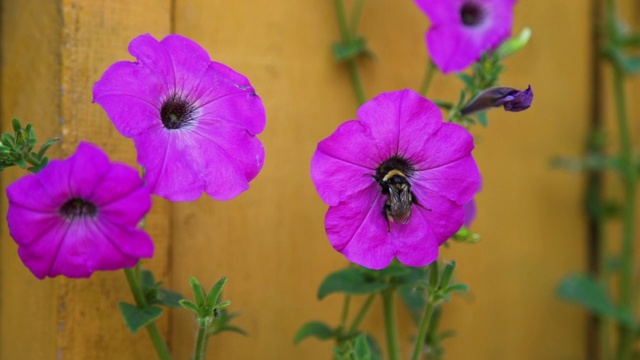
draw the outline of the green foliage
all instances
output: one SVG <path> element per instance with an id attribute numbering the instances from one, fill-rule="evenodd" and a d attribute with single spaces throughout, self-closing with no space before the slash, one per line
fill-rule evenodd
<path id="1" fill-rule="evenodd" d="M 124 302 L 119 302 L 118 305 L 123 316 L 127 327 L 131 333 L 135 333 L 143 327 L 149 324 L 161 316 L 163 309 L 156 306 L 147 306 L 143 308 L 140 308 L 134 305 Z"/>
<path id="2" fill-rule="evenodd" d="M 337 332 L 325 323 L 318 321 L 311 321 L 302 326 L 298 331 L 294 337 L 294 344 L 298 344 L 303 340 L 309 337 L 315 337 L 321 340 L 328 340 L 336 337 Z"/>
<path id="3" fill-rule="evenodd" d="M 333 273 L 327 276 L 321 284 L 317 295 L 320 300 L 333 293 L 342 293 L 350 295 L 361 295 L 381 292 L 387 288 L 388 284 L 375 277 L 370 276 L 369 271 L 362 268 L 347 268 Z"/>
<path id="4" fill-rule="evenodd" d="M 231 305 L 231 301 L 221 301 L 222 292 L 227 281 L 226 276 L 216 282 L 208 293 L 206 293 L 200 283 L 195 277 L 190 277 L 190 286 L 194 295 L 195 302 L 187 299 L 179 299 L 178 305 L 194 313 L 200 327 L 205 329 L 206 336 L 209 337 L 224 331 L 235 332 L 244 335 L 248 333 L 244 330 L 231 324 L 230 321 L 239 315 L 236 313 L 229 313 L 226 308 Z"/>
<path id="5" fill-rule="evenodd" d="M 179 308 L 180 306 L 179 301 L 184 298 L 180 293 L 161 287 L 162 282 L 156 282 L 153 273 L 148 270 L 142 270 L 140 274 L 141 280 L 142 290 L 146 300 L 149 305 L 161 305 L 173 308 Z"/>
<path id="6" fill-rule="evenodd" d="M 382 353 L 375 339 L 367 333 L 361 333 L 353 339 L 346 342 L 340 347 L 333 349 L 337 360 L 382 360 Z"/>
<path id="7" fill-rule="evenodd" d="M 567 276 L 560 284 L 557 290 L 557 296 L 580 306 L 598 316 L 612 319 L 624 326 L 635 329 L 636 325 L 633 315 L 622 310 L 614 305 L 609 296 L 604 286 L 585 274 Z"/>
<path id="8" fill-rule="evenodd" d="M 27 124 L 25 128 L 22 127 L 18 119 L 12 119 L 12 126 L 15 134 L 3 133 L 0 136 L 0 171 L 11 166 L 16 166 L 34 173 L 38 173 L 48 163 L 49 159 L 45 155 L 47 149 L 60 139 L 54 138 L 44 143 L 37 152 L 33 151 L 37 141 L 33 128 L 31 124 Z"/>

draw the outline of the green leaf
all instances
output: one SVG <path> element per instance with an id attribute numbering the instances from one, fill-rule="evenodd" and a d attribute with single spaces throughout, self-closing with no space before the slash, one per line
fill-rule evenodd
<path id="1" fill-rule="evenodd" d="M 354 344 L 354 354 L 357 360 L 371 360 L 371 351 L 369 347 L 369 343 L 368 343 L 366 334 L 362 333 L 356 337 Z"/>
<path id="2" fill-rule="evenodd" d="M 13 118 L 12 121 L 12 127 L 14 131 L 15 132 L 19 132 L 22 128 L 20 123 L 18 119 L 17 118 Z"/>
<path id="3" fill-rule="evenodd" d="M 187 299 L 182 299 L 178 301 L 178 302 L 180 306 L 193 312 L 197 314 L 198 314 L 198 306 L 194 303 L 191 301 Z"/>
<path id="4" fill-rule="evenodd" d="M 410 272 L 409 268 L 402 264 L 398 262 L 392 262 L 389 266 L 380 271 L 379 274 L 383 277 L 401 277 L 406 276 L 410 274 Z"/>
<path id="5" fill-rule="evenodd" d="M 312 336 L 317 338 L 321 340 L 327 340 L 333 338 L 336 334 L 334 330 L 326 324 L 322 322 L 318 321 L 313 321 L 307 323 L 300 328 L 296 334 L 294 338 L 294 344 L 299 344 L 303 340 L 308 337 Z"/>
<path id="6" fill-rule="evenodd" d="M 465 85 L 468 89 L 473 90 L 475 86 L 475 83 L 473 77 L 468 74 L 464 73 L 459 73 L 455 75 L 465 84 Z"/>
<path id="7" fill-rule="evenodd" d="M 173 308 L 180 308 L 181 306 L 179 302 L 180 300 L 185 299 L 183 295 L 177 292 L 163 288 L 158 288 L 158 295 L 156 299 L 157 303 L 163 305 Z"/>
<path id="8" fill-rule="evenodd" d="M 440 282 L 440 286 L 443 288 L 447 288 L 453 275 L 455 268 L 456 264 L 454 260 L 450 262 L 446 263 L 444 270 L 443 270 Z"/>
<path id="9" fill-rule="evenodd" d="M 454 292 L 467 292 L 469 288 L 466 284 L 460 283 L 458 283 L 447 287 L 443 292 L 445 296 L 450 294 Z"/>
<path id="10" fill-rule="evenodd" d="M 42 158 L 47 150 L 51 146 L 56 142 L 59 141 L 59 138 L 52 138 L 41 146 L 40 150 L 38 152 L 37 156 L 40 158 Z"/>
<path id="11" fill-rule="evenodd" d="M 411 314 L 412 318 L 417 326 L 418 322 L 419 323 L 422 312 L 426 305 L 425 294 L 425 289 L 420 287 L 410 286 L 403 286 L 399 288 L 399 293 L 403 302 Z"/>
<path id="12" fill-rule="evenodd" d="M 368 344 L 370 351 L 371 356 L 371 360 L 381 360 L 383 359 L 382 355 L 382 351 L 376 339 L 371 334 L 367 333 L 365 333 Z"/>
<path id="13" fill-rule="evenodd" d="M 244 336 L 248 336 L 248 332 L 236 326 L 230 325 L 225 325 L 216 331 L 216 333 L 224 332 L 225 331 L 230 332 L 234 332 L 240 334 Z"/>
<path id="14" fill-rule="evenodd" d="M 595 280 L 587 275 L 579 274 L 566 277 L 560 284 L 557 290 L 557 295 L 561 298 L 574 303 L 588 310 L 597 315 L 611 318 L 616 320 L 621 324 L 634 329 L 635 323 L 633 316 L 617 308 L 610 299 L 605 288 Z"/>
<path id="15" fill-rule="evenodd" d="M 155 283 L 155 279 L 153 273 L 149 270 L 144 269 L 146 270 L 142 270 L 140 275 L 141 277 L 141 283 L 143 288 L 145 289 L 149 289 L 154 287 Z"/>
<path id="16" fill-rule="evenodd" d="M 195 297 L 196 303 L 198 307 L 201 307 L 205 305 L 205 294 L 203 289 L 201 285 L 198 280 L 194 277 L 190 277 L 189 282 Z"/>
<path id="17" fill-rule="evenodd" d="M 358 56 L 367 52 L 366 41 L 363 37 L 359 37 L 349 44 L 334 43 L 332 47 L 334 58 L 339 61 L 342 61 L 354 58 Z"/>
<path id="18" fill-rule="evenodd" d="M 338 292 L 353 295 L 360 295 L 380 292 L 389 286 L 385 283 L 366 277 L 360 270 L 353 268 L 347 268 L 330 274 L 321 284 L 317 295 L 320 300 L 330 294 Z"/>
<path id="19" fill-rule="evenodd" d="M 488 126 L 488 122 L 487 113 L 485 110 L 484 112 L 480 112 L 474 115 L 477 117 L 477 118 L 479 122 L 483 127 L 487 127 Z"/>
<path id="20" fill-rule="evenodd" d="M 219 297 L 223 289 L 223 288 L 227 281 L 227 277 L 223 277 L 215 283 L 207 296 L 206 304 L 211 308 L 215 307 L 218 302 Z"/>
<path id="21" fill-rule="evenodd" d="M 119 307 L 124 318 L 127 327 L 131 333 L 136 333 L 141 328 L 149 324 L 159 317 L 164 312 L 162 308 L 154 306 L 148 306 L 144 308 L 139 308 L 134 305 L 123 302 L 119 302 Z"/>

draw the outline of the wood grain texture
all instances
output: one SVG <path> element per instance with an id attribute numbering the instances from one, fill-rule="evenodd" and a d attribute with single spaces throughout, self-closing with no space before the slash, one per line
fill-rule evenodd
<path id="1" fill-rule="evenodd" d="M 3 89 L 2 111 L 2 124 L 8 124 L 12 116 L 32 122 L 41 137 L 61 136 L 62 141 L 52 154 L 57 157 L 73 154 L 79 141 L 85 140 L 98 144 L 107 152 L 112 160 L 135 164 L 135 150 L 132 143 L 119 135 L 100 107 L 92 102 L 92 87 L 109 65 L 118 60 L 132 60 L 127 53 L 128 42 L 135 36 L 147 32 L 162 37 L 170 32 L 170 2 L 153 0 L 132 2 L 116 1 L 22 1 L 4 0 L 3 5 Z M 122 271 L 94 274 L 90 280 L 75 280 L 60 278 L 37 281 L 21 265 L 16 255 L 16 247 L 3 228 L 2 243 L 2 342 L 2 359 L 140 359 L 150 352 L 150 343 L 144 331 L 134 336 L 129 334 L 117 309 L 117 301 L 132 301 Z M 169 211 L 168 203 L 156 199 L 147 225 L 156 247 L 154 259 L 147 263 L 162 278 L 167 278 Z M 165 316 L 159 325 L 166 331 L 170 317 Z M 3 175 L 3 181 L 10 182 L 9 176 Z M 32 335 L 42 334 L 41 339 Z"/>
<path id="2" fill-rule="evenodd" d="M 5 125 L 13 115 L 34 122 L 44 137 L 62 135 L 65 142 L 52 155 L 68 156 L 80 140 L 91 140 L 106 149 L 114 160 L 135 163 L 133 144 L 118 134 L 98 105 L 91 104 L 91 87 L 107 66 L 116 61 L 131 59 L 126 50 L 130 38 L 147 31 L 159 38 L 173 31 L 195 39 L 217 60 L 248 76 L 267 109 L 267 128 L 260 137 L 266 149 L 265 167 L 247 192 L 229 202 L 217 202 L 205 197 L 192 203 L 172 204 L 156 199 L 148 227 L 156 242 L 156 254 L 150 264 L 174 289 L 189 295 L 188 277 L 195 274 L 207 288 L 222 276 L 230 277 L 223 297 L 232 301 L 230 310 L 242 313 L 236 322 L 251 335 L 224 334 L 211 339 L 209 359 L 235 360 L 329 359 L 332 344 L 310 339 L 295 347 L 292 343 L 294 333 L 305 321 L 322 320 L 336 325 L 343 299 L 333 295 L 321 302 L 316 299 L 317 287 L 325 275 L 346 265 L 346 261 L 329 246 L 322 223 L 326 210 L 309 179 L 309 162 L 317 144 L 344 121 L 355 117 L 356 107 L 346 70 L 333 60 L 329 46 L 339 38 L 332 1 L 248 1 L 164 0 L 122 1 L 63 0 L 50 2 L 2 0 L 1 124 Z M 458 261 L 458 279 L 472 286 L 472 294 L 446 305 L 443 327 L 457 330 L 457 337 L 445 341 L 448 359 L 584 359 L 584 318 L 582 312 L 554 298 L 554 287 L 564 274 L 584 268 L 584 219 L 581 211 L 582 177 L 549 169 L 549 159 L 555 155 L 580 155 L 588 119 L 590 34 L 589 11 L 585 0 L 520 1 L 516 8 L 516 30 L 529 25 L 535 34 L 527 49 L 510 60 L 501 84 L 523 88 L 530 83 L 536 94 L 533 108 L 520 114 L 492 111 L 489 129 L 474 129 L 477 147 L 475 154 L 484 176 L 484 189 L 477 197 L 479 213 L 474 229 L 484 238 L 477 246 L 455 245 L 441 252 L 445 258 Z M 129 298 L 121 272 L 96 274 L 91 280 L 35 280 L 20 264 L 3 222 L 0 234 L 0 359 L 148 359 L 149 343 L 144 332 L 132 337 L 125 330 L 114 303 Z M 362 62 L 364 81 L 369 98 L 383 91 L 419 87 L 427 57 L 423 39 L 428 22 L 411 1 L 368 0 L 360 26 L 377 58 Z M 195 323 L 187 311 L 176 311 L 163 319 L 177 359 L 188 359 L 194 340 Z M 432 98 L 455 99 L 460 85 L 454 77 L 437 77 L 429 93 Z M 379 301 L 373 305 L 374 316 L 363 324 L 384 344 Z M 406 313 L 400 310 L 401 340 L 406 356 L 413 328 Z M 3 187 L 19 174 L 12 171 L 2 176 Z M 22 303 L 32 312 L 28 316 L 14 310 Z M 0 211 L 7 212 L 3 194 Z"/>
<path id="3" fill-rule="evenodd" d="M 292 348 L 291 337 L 306 320 L 322 319 L 335 325 L 341 304 L 337 297 L 318 302 L 313 299 L 321 277 L 345 264 L 326 242 L 322 222 L 326 208 L 317 196 L 309 179 L 309 161 L 318 141 L 330 134 L 340 122 L 354 118 L 355 106 L 345 69 L 332 60 L 329 45 L 338 39 L 333 3 L 289 1 L 226 4 L 201 0 L 176 1 L 176 31 L 195 39 L 211 52 L 212 57 L 247 75 L 265 102 L 268 118 L 267 128 L 261 137 L 268 152 L 264 169 L 247 193 L 229 203 L 216 203 L 208 199 L 175 207 L 173 284 L 186 290 L 185 278 L 193 273 L 212 283 L 223 274 L 230 277 L 227 295 L 233 302 L 232 309 L 243 313 L 237 322 L 251 333 L 250 339 L 228 334 L 212 340 L 210 359 L 327 359 L 331 345 L 312 340 Z M 584 226 L 580 204 L 582 184 L 581 176 L 550 170 L 549 159 L 558 154 L 580 155 L 588 117 L 589 55 L 589 10 L 584 1 L 575 0 L 553 5 L 549 1 L 521 2 L 516 8 L 516 30 L 530 25 L 535 35 L 528 49 L 507 62 L 508 70 L 501 83 L 523 88 L 532 83 L 536 96 L 533 109 L 516 115 L 493 111 L 489 129 L 476 129 L 476 156 L 484 175 L 484 189 L 478 197 L 479 217 L 474 227 L 485 240 L 476 246 L 454 246 L 442 255 L 459 263 L 458 277 L 474 290 L 467 300 L 456 298 L 446 311 L 443 327 L 456 329 L 458 336 L 445 342 L 449 359 L 576 359 L 584 357 L 584 317 L 580 311 L 555 299 L 554 288 L 565 273 L 584 268 Z M 363 77 L 369 98 L 379 92 L 419 86 L 427 56 L 422 39 L 429 21 L 409 2 L 395 2 L 367 0 L 360 26 L 377 58 L 363 63 Z M 193 322 L 186 315 L 176 312 L 172 336 L 180 357 L 187 356 L 192 339 Z M 435 98 L 454 99 L 461 84 L 453 78 L 438 77 L 429 94 Z M 401 336 L 406 352 L 413 329 L 405 313 L 401 320 Z M 376 316 L 365 324 L 384 344 L 381 318 Z"/>

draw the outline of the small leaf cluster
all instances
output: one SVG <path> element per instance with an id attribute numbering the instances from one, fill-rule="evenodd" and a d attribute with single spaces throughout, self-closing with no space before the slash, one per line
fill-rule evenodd
<path id="1" fill-rule="evenodd" d="M 449 301 L 451 293 L 466 291 L 468 286 L 452 281 L 456 263 L 450 262 L 440 266 L 437 262 L 427 267 L 409 267 L 395 261 L 383 270 L 376 271 L 357 266 L 352 266 L 329 274 L 320 285 L 317 296 L 320 300 L 332 294 L 357 295 L 375 295 L 387 290 L 398 289 L 401 297 L 417 323 L 428 302 L 437 304 L 443 301 Z M 315 337 L 321 340 L 335 340 L 338 345 L 338 351 L 347 352 L 350 348 L 355 352 L 356 338 L 362 334 L 367 337 L 371 354 L 371 359 L 375 359 L 379 356 L 377 343 L 372 336 L 357 329 L 351 329 L 347 330 L 341 326 L 333 327 L 321 321 L 311 321 L 302 326 L 295 336 L 294 343 L 298 343 L 309 337 Z M 431 340 L 439 340 L 447 336 L 439 334 L 434 330 Z M 345 359 L 353 359 L 352 356 Z"/>
<path id="2" fill-rule="evenodd" d="M 194 295 L 195 302 L 185 299 L 179 301 L 180 306 L 193 312 L 200 327 L 205 328 L 207 337 L 226 331 L 236 332 L 243 335 L 247 335 L 246 331 L 230 324 L 231 320 L 239 315 L 235 313 L 229 313 L 226 308 L 231 305 L 231 301 L 221 301 L 221 297 L 222 291 L 227 281 L 226 276 L 216 282 L 207 294 L 195 277 L 190 277 L 190 286 Z"/>
<path id="3" fill-rule="evenodd" d="M 118 305 L 124 318 L 127 327 L 131 333 L 135 333 L 161 316 L 164 310 L 157 305 L 166 306 L 172 308 L 176 308 L 180 307 L 179 303 L 183 296 L 176 292 L 161 287 L 162 282 L 156 282 L 153 273 L 147 269 L 140 271 L 141 286 L 144 296 L 145 304 L 140 306 L 120 301 Z"/>
<path id="4" fill-rule="evenodd" d="M 25 128 L 22 127 L 18 119 L 12 119 L 12 125 L 14 134 L 4 133 L 0 134 L 0 171 L 11 166 L 16 166 L 34 173 L 38 173 L 47 164 L 49 160 L 45 155 L 45 153 L 49 147 L 60 139 L 54 138 L 43 144 L 37 152 L 34 151 L 37 140 L 33 128 L 31 124 L 27 124 Z"/>
<path id="5" fill-rule="evenodd" d="M 367 334 L 361 333 L 355 337 L 355 338 L 344 343 L 343 347 L 334 349 L 335 357 L 336 360 L 381 360 L 381 352 L 379 348 L 375 348 L 377 345 L 374 339 Z"/>
<path id="6" fill-rule="evenodd" d="M 605 44 L 602 47 L 602 53 L 613 65 L 624 73 L 631 75 L 640 74 L 640 57 L 633 52 L 640 49 L 640 34 L 636 32 L 630 32 L 627 25 L 620 18 L 616 18 L 611 25 L 611 31 L 607 31 L 608 37 Z"/>

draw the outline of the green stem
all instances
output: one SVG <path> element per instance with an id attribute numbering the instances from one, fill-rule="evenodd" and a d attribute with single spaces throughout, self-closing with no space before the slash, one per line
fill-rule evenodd
<path id="1" fill-rule="evenodd" d="M 422 96 L 426 97 L 427 93 L 429 89 L 435 73 L 436 68 L 434 63 L 430 60 L 428 62 L 427 68 L 425 72 L 419 92 Z"/>
<path id="2" fill-rule="evenodd" d="M 368 296 L 368 297 L 365 301 L 353 322 L 347 334 L 352 336 L 356 332 L 364 318 L 371 306 L 375 298 L 375 294 L 372 294 Z"/>
<path id="3" fill-rule="evenodd" d="M 340 32 L 343 44 L 348 45 L 353 44 L 355 37 L 355 29 L 353 35 L 352 35 L 348 25 L 344 4 L 342 0 L 334 0 L 338 22 Z M 359 105 L 362 105 L 366 100 L 364 89 L 355 57 L 346 60 L 350 75 L 356 99 Z"/>
<path id="4" fill-rule="evenodd" d="M 131 268 L 123 268 L 132 294 L 138 307 L 143 308 L 148 305 L 143 293 L 140 280 L 137 269 L 139 269 L 139 262 L 135 270 Z M 159 359 L 164 360 L 171 360 L 171 356 L 156 324 L 154 320 L 145 327 L 151 339 Z"/>
<path id="5" fill-rule="evenodd" d="M 353 10 L 351 18 L 350 35 L 352 40 L 356 38 L 357 31 L 359 24 L 359 22 L 361 17 L 362 9 L 364 4 L 364 0 L 358 0 L 354 6 L 354 10 Z"/>
<path id="6" fill-rule="evenodd" d="M 395 292 L 395 288 L 391 287 L 382 292 L 384 316 L 386 335 L 387 339 L 388 357 L 389 360 L 399 360 L 400 358 L 398 334 L 397 329 L 397 325 L 394 301 Z"/>
<path id="7" fill-rule="evenodd" d="M 202 319 L 199 323 L 195 348 L 194 360 L 204 360 L 205 358 L 206 350 L 205 352 L 207 338 L 206 334 L 207 330 L 207 326 Z"/>
<path id="8" fill-rule="evenodd" d="M 429 301 L 425 310 L 422 318 L 419 325 L 419 331 L 417 336 L 415 345 L 412 357 L 412 360 L 419 360 L 421 357 L 422 351 L 428 332 L 432 316 L 437 305 L 434 301 L 429 300 Z"/>
<path id="9" fill-rule="evenodd" d="M 343 329 L 346 327 L 346 324 L 350 307 L 351 295 L 345 295 L 341 317 L 340 324 L 340 328 Z"/>
<path id="10" fill-rule="evenodd" d="M 624 72 L 615 62 L 613 68 L 614 94 L 618 127 L 620 139 L 620 150 L 621 172 L 624 189 L 624 204 L 622 220 L 623 224 L 621 244 L 620 293 L 620 309 L 627 314 L 633 314 L 633 286 L 634 252 L 636 197 L 636 185 L 637 177 L 633 160 L 631 135 L 626 107 L 626 98 L 624 88 Z M 622 360 L 631 360 L 633 349 L 634 331 L 627 326 L 621 324 L 617 327 L 619 333 L 617 359 Z M 616 8 L 613 0 L 607 0 L 606 7 L 607 27 L 609 46 L 617 46 L 619 36 L 616 18 Z"/>
<path id="11" fill-rule="evenodd" d="M 614 82 L 617 117 L 620 137 L 620 157 L 622 168 L 622 175 L 624 186 L 624 196 L 625 202 L 623 212 L 623 223 L 621 249 L 620 306 L 626 314 L 633 314 L 633 285 L 634 253 L 636 194 L 636 171 L 633 164 L 631 138 L 626 109 L 626 100 L 624 90 L 624 75 L 621 69 L 615 68 L 614 73 Z M 632 354 L 632 345 L 634 338 L 634 333 L 628 326 L 620 325 L 619 331 L 620 335 L 618 359 L 630 359 Z"/>

